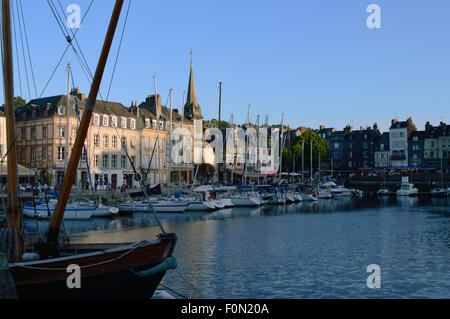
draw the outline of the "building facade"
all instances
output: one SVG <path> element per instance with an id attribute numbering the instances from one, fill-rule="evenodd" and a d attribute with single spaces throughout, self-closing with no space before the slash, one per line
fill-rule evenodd
<path id="1" fill-rule="evenodd" d="M 408 138 L 412 132 L 416 131 L 416 128 L 413 122 L 411 117 L 404 121 L 399 121 L 396 119 L 392 120 L 389 132 L 390 142 L 390 159 L 392 167 L 408 167 Z"/>

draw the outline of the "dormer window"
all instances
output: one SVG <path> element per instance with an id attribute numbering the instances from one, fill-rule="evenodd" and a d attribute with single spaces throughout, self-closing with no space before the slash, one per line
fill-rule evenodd
<path id="1" fill-rule="evenodd" d="M 155 129 L 156 129 L 156 120 L 152 120 L 152 128 Z"/>
<path id="2" fill-rule="evenodd" d="M 103 126 L 108 126 L 109 124 L 109 116 L 104 115 L 103 118 Z"/>
<path id="3" fill-rule="evenodd" d="M 58 107 L 58 114 L 60 115 L 64 115 L 65 113 L 65 107 L 61 105 L 61 106 Z"/>
<path id="4" fill-rule="evenodd" d="M 150 128 L 150 119 L 145 119 L 145 126 L 146 128 Z"/>
<path id="5" fill-rule="evenodd" d="M 127 128 L 127 119 L 124 117 L 122 117 L 121 120 L 121 127 L 123 128 Z"/>
<path id="6" fill-rule="evenodd" d="M 112 116 L 111 120 L 112 124 L 112 127 L 117 127 L 117 117 L 116 116 Z"/>
<path id="7" fill-rule="evenodd" d="M 100 125 L 100 116 L 98 114 L 94 114 L 93 119 L 93 124 L 96 125 Z"/>

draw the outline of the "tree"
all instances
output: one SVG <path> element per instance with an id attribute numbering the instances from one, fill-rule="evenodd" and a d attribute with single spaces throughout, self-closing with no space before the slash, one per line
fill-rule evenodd
<path id="1" fill-rule="evenodd" d="M 22 97 L 18 96 L 14 98 L 14 107 L 20 107 L 26 105 L 26 102 Z M 0 110 L 4 112 L 5 112 L 5 104 L 4 104 L 0 106 Z"/>
<path id="2" fill-rule="evenodd" d="M 311 165 L 310 156 L 310 147 L 311 141 L 313 144 L 313 168 L 317 168 L 319 160 L 319 152 L 320 154 L 320 161 L 324 162 L 328 159 L 329 155 L 329 151 L 328 146 L 326 141 L 318 136 L 314 131 L 310 130 L 297 137 L 295 141 L 292 145 L 290 149 L 284 148 L 282 155 L 283 170 L 293 171 L 293 165 L 295 165 L 295 170 L 297 171 L 301 169 L 302 163 L 302 143 L 304 143 L 304 157 L 305 169 L 310 169 Z"/>

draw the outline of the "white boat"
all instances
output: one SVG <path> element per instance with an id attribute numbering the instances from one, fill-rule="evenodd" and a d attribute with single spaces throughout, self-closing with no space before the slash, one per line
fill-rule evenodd
<path id="1" fill-rule="evenodd" d="M 222 200 L 211 200 L 211 202 L 215 207 L 217 209 L 221 209 L 225 208 L 225 205 Z"/>
<path id="2" fill-rule="evenodd" d="M 119 211 L 119 207 L 108 206 L 101 203 L 96 203 L 92 200 L 87 200 L 89 201 L 84 201 L 77 203 L 73 203 L 73 205 L 79 205 L 80 207 L 87 208 L 93 208 L 94 210 L 93 214 L 91 215 L 94 217 L 107 217 L 114 216 L 118 215 Z"/>
<path id="3" fill-rule="evenodd" d="M 31 203 L 27 203 L 23 208 L 23 215 L 30 218 L 49 219 L 52 217 L 54 210 L 56 206 L 56 200 L 49 200 L 48 205 L 44 202 L 37 202 L 35 208 Z M 82 207 L 81 205 L 67 204 L 66 207 L 63 218 L 66 220 L 88 220 L 92 217 L 95 210 L 94 207 Z"/>
<path id="4" fill-rule="evenodd" d="M 331 199 L 333 198 L 333 194 L 329 191 L 319 190 L 321 191 L 318 191 L 317 195 L 318 199 Z"/>
<path id="5" fill-rule="evenodd" d="M 227 209 L 228 208 L 234 207 L 234 205 L 231 199 L 227 198 L 225 198 L 221 199 L 221 200 Z"/>
<path id="6" fill-rule="evenodd" d="M 411 196 L 418 193 L 418 189 L 414 187 L 414 185 L 410 183 L 402 183 L 400 188 L 397 192 L 397 196 Z"/>
<path id="7" fill-rule="evenodd" d="M 316 195 L 312 193 L 303 193 L 302 195 L 301 193 L 302 199 L 302 201 L 317 201 L 318 199 Z"/>
<path id="8" fill-rule="evenodd" d="M 300 202 L 302 201 L 302 197 L 301 194 L 297 193 L 294 193 L 293 196 L 296 202 Z"/>
<path id="9" fill-rule="evenodd" d="M 287 204 L 294 203 L 296 201 L 294 197 L 291 193 L 285 193 L 284 196 L 285 200 Z"/>
<path id="10" fill-rule="evenodd" d="M 256 196 L 247 196 L 243 194 L 241 195 L 232 195 L 231 200 L 232 202 L 235 207 L 256 207 L 261 205 L 261 200 Z"/>
<path id="11" fill-rule="evenodd" d="M 193 199 L 191 200 L 187 200 L 188 205 L 186 209 L 186 211 L 211 211 L 215 209 L 216 209 L 216 207 L 213 202 L 209 201 L 202 201 Z"/>
<path id="12" fill-rule="evenodd" d="M 159 213 L 181 213 L 185 211 L 189 204 L 189 203 L 181 201 L 178 202 L 161 200 L 162 201 L 150 201 L 155 211 Z M 147 201 L 127 201 L 119 204 L 119 211 L 124 212 L 151 212 L 150 207 Z"/>

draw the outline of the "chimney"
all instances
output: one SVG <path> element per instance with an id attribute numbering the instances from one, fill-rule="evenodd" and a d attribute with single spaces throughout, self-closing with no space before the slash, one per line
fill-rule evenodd
<path id="1" fill-rule="evenodd" d="M 373 130 L 378 130 L 378 125 L 376 121 L 373 125 Z"/>
<path id="2" fill-rule="evenodd" d="M 430 131 L 432 128 L 432 126 L 428 120 L 425 125 L 425 129 L 426 131 Z"/>
<path id="3" fill-rule="evenodd" d="M 391 120 L 391 126 L 392 126 L 399 121 L 398 120 L 398 119 L 395 118 Z"/>
<path id="4" fill-rule="evenodd" d="M 324 125 L 320 125 L 320 130 L 326 129 L 325 128 L 325 126 Z"/>

